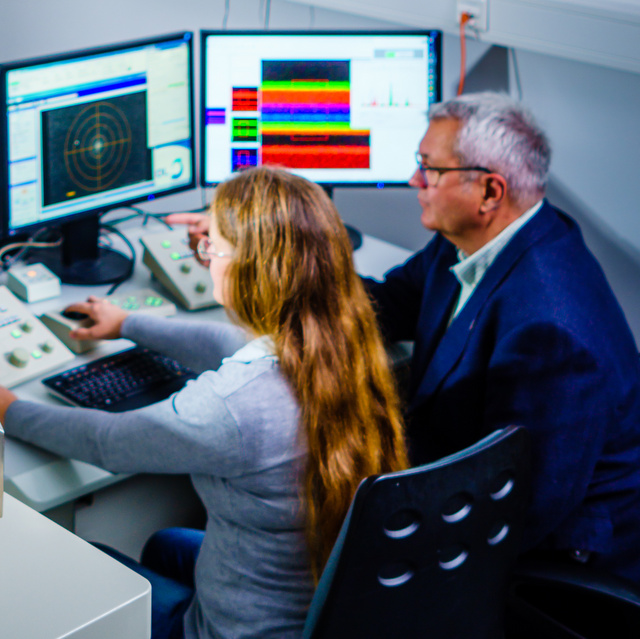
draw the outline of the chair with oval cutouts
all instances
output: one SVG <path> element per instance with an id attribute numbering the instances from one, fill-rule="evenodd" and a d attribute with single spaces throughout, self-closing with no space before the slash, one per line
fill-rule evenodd
<path id="1" fill-rule="evenodd" d="M 518 553 L 530 486 L 528 433 L 524 428 L 512 426 L 495 432 L 463 451 L 426 465 L 399 472 L 367 478 L 360 484 L 317 589 L 308 614 L 303 639 L 497 639 L 503 636 L 503 618 L 509 574 Z"/>

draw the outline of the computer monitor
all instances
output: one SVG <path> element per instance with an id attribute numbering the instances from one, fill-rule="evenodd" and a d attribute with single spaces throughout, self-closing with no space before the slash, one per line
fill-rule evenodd
<path id="1" fill-rule="evenodd" d="M 66 282 L 78 284 L 94 284 L 119 280 L 131 267 L 129 257 L 98 244 L 99 216 L 107 210 L 195 187 L 192 60 L 193 33 L 178 33 L 135 42 L 0 65 L 0 122 L 2 226 L 4 241 L 20 236 L 27 237 L 44 227 L 61 229 L 62 249 L 37 253 L 33 259 L 44 262 Z"/>
<path id="2" fill-rule="evenodd" d="M 405 185 L 415 169 L 415 151 L 427 125 L 427 113 L 429 105 L 441 99 L 441 33 L 433 30 L 417 32 L 253 32 L 201 31 L 202 81 L 201 90 L 202 186 L 215 185 L 237 171 L 260 164 L 278 164 L 326 187 L 375 185 L 379 188 L 390 185 Z"/>

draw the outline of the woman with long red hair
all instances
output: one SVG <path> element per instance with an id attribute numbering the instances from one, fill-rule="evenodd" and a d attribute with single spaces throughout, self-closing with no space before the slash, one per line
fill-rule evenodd
<path id="1" fill-rule="evenodd" d="M 401 469 L 407 465 L 398 398 L 372 307 L 353 265 L 349 238 L 331 201 L 320 187 L 278 168 L 260 167 L 242 173 L 217 187 L 210 212 L 209 236 L 201 240 L 197 252 L 209 264 L 216 299 L 225 306 L 233 324 L 190 322 L 131 315 L 97 298 L 72 307 L 91 316 L 94 326 L 76 332 L 76 338 L 128 338 L 172 356 L 202 374 L 170 399 L 130 413 L 112 414 L 74 408 L 59 408 L 20 401 L 7 389 L 0 390 L 0 416 L 8 434 L 31 441 L 63 455 L 85 460 L 118 472 L 189 473 L 208 513 L 206 532 L 175 530 L 156 534 L 143 554 L 143 575 L 150 568 L 183 584 L 179 602 L 154 602 L 153 637 L 259 637 L 299 638 L 315 582 L 322 571 L 359 481 L 367 476 Z M 181 553 L 195 560 L 195 585 L 172 572 L 165 557 Z"/>

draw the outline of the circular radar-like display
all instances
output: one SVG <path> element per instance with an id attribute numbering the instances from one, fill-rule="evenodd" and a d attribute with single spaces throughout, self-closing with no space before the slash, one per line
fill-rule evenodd
<path id="1" fill-rule="evenodd" d="M 75 117 L 66 136 L 64 151 L 64 159 L 69 177 L 79 188 L 89 191 L 102 191 L 115 182 L 125 169 L 131 152 L 132 143 L 130 126 L 123 111 L 107 101 L 90 104 Z"/>

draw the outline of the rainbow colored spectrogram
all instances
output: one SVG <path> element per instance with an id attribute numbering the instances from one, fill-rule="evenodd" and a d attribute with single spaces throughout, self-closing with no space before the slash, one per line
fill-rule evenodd
<path id="1" fill-rule="evenodd" d="M 293 168 L 307 169 L 320 168 L 370 168 L 370 131 L 352 129 L 350 123 L 350 98 L 349 61 L 263 61 L 260 100 L 262 145 L 261 152 L 263 164 L 277 164 Z"/>

